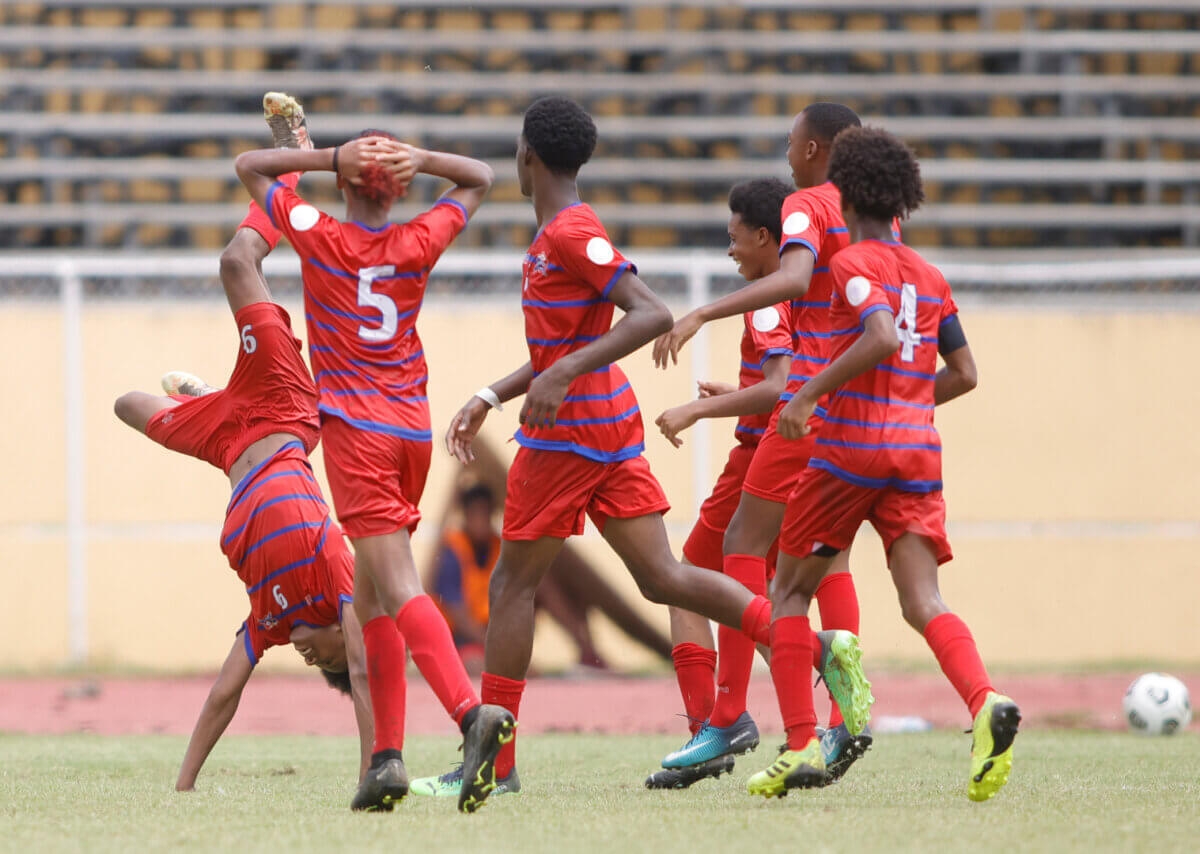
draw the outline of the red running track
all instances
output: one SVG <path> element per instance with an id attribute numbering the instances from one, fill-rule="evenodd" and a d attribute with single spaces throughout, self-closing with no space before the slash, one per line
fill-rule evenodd
<path id="1" fill-rule="evenodd" d="M 82 732 L 104 734 L 188 733 L 211 685 L 209 677 L 180 678 L 20 678 L 0 679 L 0 732 L 55 734 Z M 522 732 L 576 732 L 632 734 L 685 733 L 680 700 L 673 678 L 545 678 L 530 680 L 522 707 Z M 319 677 L 264 676 L 251 680 L 229 732 L 248 734 L 354 735 L 355 731 L 350 702 L 327 687 Z M 1121 697 L 1137 672 L 1112 674 L 1008 676 L 997 680 L 998 687 L 1019 701 L 1027 726 L 1122 729 Z M 921 716 L 936 727 L 967 728 L 970 722 L 962 703 L 941 674 L 876 674 L 874 678 L 874 721 L 891 716 Z M 455 730 L 420 677 L 411 678 L 407 729 L 410 734 L 455 734 Z M 763 732 L 781 732 L 780 717 L 770 680 L 762 676 L 751 683 L 748 706 Z M 1200 689 L 1200 673 L 1176 674 L 1195 689 Z M 823 689 L 818 689 L 818 710 L 822 717 L 827 706 Z"/>

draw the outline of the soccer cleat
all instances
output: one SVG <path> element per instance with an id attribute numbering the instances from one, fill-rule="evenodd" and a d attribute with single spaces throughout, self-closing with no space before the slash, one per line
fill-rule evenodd
<path id="1" fill-rule="evenodd" d="M 820 736 L 822 752 L 831 781 L 839 780 L 854 762 L 870 748 L 873 739 L 868 726 L 857 736 L 851 736 L 844 723 L 828 729 Z"/>
<path id="2" fill-rule="evenodd" d="M 277 92 L 268 92 L 263 97 L 263 105 L 264 117 L 272 133 L 273 143 L 276 148 L 287 148 L 312 150 L 313 144 L 308 133 L 306 119 L 303 108 L 297 99 L 285 93 Z"/>
<path id="3" fill-rule="evenodd" d="M 170 371 L 163 375 L 161 379 L 162 388 L 169 395 L 180 395 L 198 397 L 213 393 L 220 390 L 209 385 L 198 377 L 190 373 L 182 371 Z"/>
<path id="4" fill-rule="evenodd" d="M 410 787 L 410 792 L 415 795 L 438 797 L 458 797 L 461 791 L 462 781 L 462 765 L 460 762 L 452 771 L 437 777 L 427 777 L 414 780 Z M 520 781 L 516 767 L 504 778 L 497 780 L 492 795 L 515 794 L 521 791 Z"/>
<path id="5" fill-rule="evenodd" d="M 863 732 L 870 718 L 870 706 L 874 703 L 870 682 L 866 677 L 861 665 L 861 652 L 856 635 L 844 630 L 830 630 L 816 633 L 821 645 L 821 678 L 826 684 L 844 719 L 845 726 L 849 734 L 856 736 Z"/>
<path id="6" fill-rule="evenodd" d="M 983 706 L 974 718 L 970 779 L 967 792 L 970 800 L 980 802 L 990 799 L 1006 784 L 1011 773 L 1013 744 L 1021 718 L 1019 708 L 1011 698 L 994 692 L 989 692 Z"/>
<path id="7" fill-rule="evenodd" d="M 391 756 L 380 761 L 373 760 L 372 764 L 352 800 L 351 807 L 352 811 L 392 811 L 395 804 L 401 802 L 409 790 L 407 774 L 404 764 L 397 751 L 387 751 Z"/>
<path id="8" fill-rule="evenodd" d="M 748 753 L 759 745 L 759 735 L 756 725 L 748 712 L 743 712 L 734 723 L 724 727 L 717 727 L 706 722 L 680 750 L 668 754 L 662 761 L 662 767 L 666 769 L 675 769 L 698 765 L 722 756 Z"/>
<path id="9" fill-rule="evenodd" d="M 785 749 L 770 767 L 752 776 L 748 782 L 748 794 L 768 797 L 784 797 L 790 789 L 823 787 L 830 782 L 819 740 L 813 736 L 801 751 Z"/>
<path id="10" fill-rule="evenodd" d="M 718 778 L 722 774 L 731 774 L 735 764 L 734 755 L 727 754 L 717 758 L 695 765 L 678 768 L 669 768 L 654 772 L 645 780 L 645 786 L 649 789 L 686 789 L 694 783 L 707 778 Z"/>
<path id="11" fill-rule="evenodd" d="M 462 778 L 458 801 L 459 812 L 472 813 L 478 810 L 497 787 L 495 776 L 495 759 L 501 748 L 515 737 L 516 722 L 512 714 L 502 707 L 494 705 L 480 705 L 477 717 L 465 735 L 464 744 L 464 760 L 461 770 Z"/>

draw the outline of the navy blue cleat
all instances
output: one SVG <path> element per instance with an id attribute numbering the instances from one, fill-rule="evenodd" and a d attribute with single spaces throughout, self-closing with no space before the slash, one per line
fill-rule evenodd
<path id="1" fill-rule="evenodd" d="M 669 769 L 698 765 L 725 756 L 743 754 L 755 749 L 759 743 L 759 733 L 755 724 L 748 712 L 743 712 L 733 724 L 725 727 L 716 727 L 707 722 L 700 729 L 681 749 L 670 754 L 662 760 L 662 767 Z"/>
<path id="2" fill-rule="evenodd" d="M 863 732 L 856 736 L 850 734 L 844 723 L 826 730 L 821 736 L 821 749 L 824 756 L 827 771 L 831 779 L 835 781 L 841 778 L 853 763 L 869 749 L 873 741 L 869 727 L 864 728 Z"/>

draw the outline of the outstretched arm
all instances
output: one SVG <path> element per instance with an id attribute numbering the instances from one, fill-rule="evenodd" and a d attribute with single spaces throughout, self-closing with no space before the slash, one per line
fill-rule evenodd
<path id="1" fill-rule="evenodd" d="M 206 759 L 234 716 L 243 690 L 252 672 L 253 667 L 243 647 L 243 638 L 239 635 L 236 639 L 203 706 L 192 733 L 176 784 L 176 791 L 190 791 L 194 789 L 196 779 Z"/>
<path id="2" fill-rule="evenodd" d="M 452 419 L 445 437 L 447 451 L 465 465 L 476 459 L 472 447 L 473 440 L 481 428 L 491 404 L 479 394 L 492 394 L 502 404 L 526 392 L 535 375 L 530 361 L 507 376 L 481 389 L 480 393 L 471 397 Z"/>
<path id="3" fill-rule="evenodd" d="M 361 182 L 361 174 L 363 167 L 374 162 L 378 156 L 387 153 L 393 155 L 387 165 L 406 184 L 416 172 L 411 154 L 402 157 L 401 152 L 408 147 L 384 137 L 367 137 L 353 140 L 338 147 L 312 150 L 284 149 L 266 149 L 244 152 L 235 161 L 236 173 L 253 198 L 264 211 L 268 211 L 267 196 L 278 176 L 291 172 L 334 171 L 355 185 Z"/>
<path id="4" fill-rule="evenodd" d="M 778 434 L 786 439 L 798 439 L 810 432 L 807 423 L 821 398 L 874 367 L 897 351 L 901 345 L 895 326 L 894 316 L 889 311 L 875 311 L 863 321 L 864 331 L 848 349 L 801 387 L 780 413 L 777 425 Z"/>
<path id="5" fill-rule="evenodd" d="M 708 418 L 734 417 L 771 412 L 786 386 L 791 360 L 787 355 L 777 355 L 769 358 L 763 366 L 764 379 L 748 388 L 720 393 L 705 392 L 716 388 L 715 384 L 701 383 L 701 396 L 697 399 L 665 411 L 655 420 L 663 434 L 676 448 L 683 444 L 678 434 L 701 419 Z"/>
<path id="6" fill-rule="evenodd" d="M 810 250 L 801 245 L 784 249 L 779 270 L 691 312 L 679 319 L 671 330 L 657 338 L 653 351 L 654 363 L 661 368 L 668 368 L 668 361 L 677 364 L 679 350 L 707 322 L 744 313 L 802 297 L 807 293 L 813 270 L 815 258 Z"/>
<path id="7" fill-rule="evenodd" d="M 625 311 L 623 317 L 598 339 L 561 358 L 529 383 L 520 419 L 521 423 L 535 428 L 540 426 L 553 427 L 570 383 L 577 377 L 603 367 L 631 353 L 670 329 L 671 315 L 665 305 L 635 273 L 627 270 L 612 288 L 607 299 Z"/>
<path id="8" fill-rule="evenodd" d="M 347 659 L 357 726 L 360 738 L 360 781 L 368 770 L 374 741 L 373 718 L 364 641 L 362 635 L 362 629 L 354 607 L 351 605 L 342 607 L 341 624 Z"/>

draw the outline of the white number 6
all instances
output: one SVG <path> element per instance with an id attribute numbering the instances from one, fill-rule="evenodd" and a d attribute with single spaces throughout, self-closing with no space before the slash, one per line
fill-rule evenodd
<path id="1" fill-rule="evenodd" d="M 375 328 L 359 325 L 358 334 L 361 339 L 372 342 L 382 342 L 391 339 L 397 331 L 398 313 L 395 302 L 386 295 L 373 292 L 372 286 L 376 278 L 395 275 L 395 265 L 382 265 L 359 269 L 358 294 L 358 306 L 377 309 L 382 315 L 380 326 Z"/>
<path id="2" fill-rule="evenodd" d="M 246 354 L 253 354 L 257 348 L 257 342 L 255 337 L 251 334 L 252 325 L 248 324 L 241 329 L 240 334 L 243 348 Z"/>
<path id="3" fill-rule="evenodd" d="M 281 591 L 281 585 L 278 584 L 273 587 L 272 592 L 274 599 L 282 609 L 286 609 L 289 603 Z"/>

